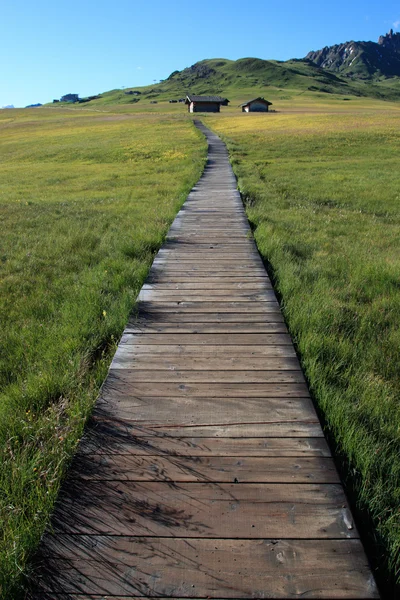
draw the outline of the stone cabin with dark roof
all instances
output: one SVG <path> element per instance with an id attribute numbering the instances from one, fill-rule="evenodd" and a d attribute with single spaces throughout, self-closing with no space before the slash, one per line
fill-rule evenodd
<path id="1" fill-rule="evenodd" d="M 262 97 L 259 97 L 254 99 L 240 105 L 242 112 L 269 112 L 269 106 L 273 104 Z"/>
<path id="2" fill-rule="evenodd" d="M 187 95 L 185 102 L 186 105 L 188 105 L 188 110 L 190 113 L 201 112 L 220 112 L 221 105 L 226 106 L 228 105 L 229 101 L 228 99 L 217 96 L 207 96 Z"/>

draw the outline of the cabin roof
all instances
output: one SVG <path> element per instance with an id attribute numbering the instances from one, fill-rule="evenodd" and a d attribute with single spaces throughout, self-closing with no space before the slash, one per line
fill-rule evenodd
<path id="1" fill-rule="evenodd" d="M 246 106 L 256 101 L 265 103 L 267 105 L 272 105 L 272 103 L 262 97 L 258 97 L 258 98 L 253 99 L 246 102 L 240 105 L 242 107 Z"/>
<path id="2" fill-rule="evenodd" d="M 223 103 L 227 101 L 229 102 L 227 99 L 219 96 L 205 96 L 191 95 L 187 95 L 186 99 L 186 103 L 188 104 L 192 102 L 196 102 Z"/>

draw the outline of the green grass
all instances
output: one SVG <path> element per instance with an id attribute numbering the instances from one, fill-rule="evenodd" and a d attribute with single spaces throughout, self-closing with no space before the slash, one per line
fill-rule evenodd
<path id="1" fill-rule="evenodd" d="M 185 115 L 113 115 L 58 109 L 0 111 L 0 304 L 1 326 L 0 373 L 0 598 L 19 598 L 30 555 L 38 542 L 59 489 L 59 484 L 105 375 L 113 352 L 153 258 L 173 218 L 202 170 L 206 153 L 206 143 Z"/>
<path id="2" fill-rule="evenodd" d="M 311 114 L 315 106 L 298 114 L 265 115 L 207 116 L 207 123 L 227 141 L 257 245 L 273 274 L 287 320 L 314 396 L 323 415 L 338 452 L 347 462 L 348 489 L 354 493 L 361 517 L 372 521 L 365 527 L 377 552 L 380 580 L 400 579 L 400 246 L 400 187 L 398 175 L 398 158 L 400 151 L 400 115 L 397 105 L 380 111 L 359 107 L 339 114 Z"/>

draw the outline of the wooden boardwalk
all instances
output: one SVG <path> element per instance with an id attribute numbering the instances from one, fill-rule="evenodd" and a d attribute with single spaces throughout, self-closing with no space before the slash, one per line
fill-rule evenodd
<path id="1" fill-rule="evenodd" d="M 378 593 L 332 459 L 267 274 L 253 242 L 224 144 L 200 124 L 210 144 L 208 165 L 173 224 L 140 295 L 139 314 L 132 317 L 119 346 L 89 427 L 56 507 L 52 533 L 46 535 L 42 543 L 38 598 L 169 598 L 378 598 Z"/>

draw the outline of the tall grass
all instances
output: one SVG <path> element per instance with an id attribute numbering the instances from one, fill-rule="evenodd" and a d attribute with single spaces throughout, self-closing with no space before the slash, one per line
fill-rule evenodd
<path id="1" fill-rule="evenodd" d="M 154 256 L 173 218 L 202 170 L 206 154 L 206 143 L 186 118 L 157 115 L 110 115 L 64 110 L 42 109 L 27 111 L 0 112 L 0 317 L 0 598 L 17 598 L 21 591 L 29 557 L 38 542 L 56 497 L 64 470 L 82 432 L 85 419 L 90 411 L 106 373 L 111 356 Z"/>
<path id="2" fill-rule="evenodd" d="M 391 110 L 386 104 L 386 111 L 356 110 L 341 114 L 313 114 L 239 115 L 235 117 L 208 117 L 208 122 L 213 129 L 222 134 L 227 142 L 259 250 L 270 268 L 281 296 L 285 315 L 298 348 L 309 383 L 339 452 L 347 460 L 348 486 L 355 492 L 360 513 L 373 523 L 368 525 L 370 540 L 376 547 L 381 581 L 400 578 L 400 241 L 400 186 L 398 174 L 398 159 L 400 151 L 400 115 L 396 106 Z"/>

